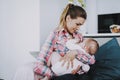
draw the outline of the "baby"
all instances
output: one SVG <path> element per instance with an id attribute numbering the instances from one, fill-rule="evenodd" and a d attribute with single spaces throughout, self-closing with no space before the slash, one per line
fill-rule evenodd
<path id="1" fill-rule="evenodd" d="M 82 57 L 78 57 L 82 59 L 78 59 L 77 56 L 73 61 L 73 67 L 70 67 L 67 69 L 67 63 L 63 66 L 61 66 L 63 62 L 64 61 L 60 61 L 61 56 L 57 53 L 55 52 L 51 55 L 51 59 L 50 59 L 52 67 L 51 68 L 53 72 L 57 75 L 61 75 L 70 73 L 73 71 L 71 70 L 77 69 L 78 65 L 82 66 L 81 67 L 79 71 L 77 72 L 80 74 L 82 74 L 89 71 L 90 67 L 89 66 L 90 64 L 94 64 L 95 62 L 94 54 L 95 54 L 99 47 L 99 46 L 96 40 L 89 38 L 87 38 L 82 41 L 84 42 L 79 42 L 79 40 L 73 39 L 67 41 L 66 43 L 66 47 L 70 50 L 79 50 L 82 52 L 78 54 Z M 71 66 L 71 64 L 69 65 Z"/>

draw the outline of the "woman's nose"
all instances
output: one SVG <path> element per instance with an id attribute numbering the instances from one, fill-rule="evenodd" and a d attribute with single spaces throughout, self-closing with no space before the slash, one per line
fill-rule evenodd
<path id="1" fill-rule="evenodd" d="M 78 26 L 77 25 L 76 30 L 79 30 L 80 26 Z"/>

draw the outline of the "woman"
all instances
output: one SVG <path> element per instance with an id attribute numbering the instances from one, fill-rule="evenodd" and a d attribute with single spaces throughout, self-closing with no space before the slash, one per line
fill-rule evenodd
<path id="1" fill-rule="evenodd" d="M 68 53 L 66 52 L 70 51 L 66 48 L 65 43 L 70 39 L 71 39 L 75 38 L 80 40 L 81 42 L 82 40 L 82 35 L 78 32 L 77 32 L 79 29 L 81 25 L 83 25 L 86 19 L 87 15 L 86 16 L 86 11 L 81 7 L 76 5 L 70 4 L 68 4 L 64 10 L 60 18 L 60 23 L 58 27 L 52 32 L 51 33 L 48 37 L 46 41 L 42 47 L 39 55 L 37 59 L 38 60 L 35 64 L 34 70 L 35 74 L 45 77 L 44 76 L 48 77 L 45 79 L 52 79 L 50 78 L 56 75 L 51 71 L 50 66 L 48 63 L 50 57 L 53 52 L 57 52 L 58 53 L 63 57 L 60 59 L 64 61 L 63 66 L 66 62 L 68 63 L 67 68 L 72 67 L 73 65 L 73 61 L 76 56 L 79 56 L 79 50 L 72 50 Z M 80 67 L 80 64 L 77 68 L 77 69 L 73 70 L 76 72 L 72 72 L 71 71 L 72 75 L 77 73 Z M 63 80 L 69 80 L 71 79 L 62 78 L 64 79 L 60 79 Z M 72 64 L 72 66 L 68 66 L 71 64 Z M 56 78 L 57 80 L 57 77 Z"/>

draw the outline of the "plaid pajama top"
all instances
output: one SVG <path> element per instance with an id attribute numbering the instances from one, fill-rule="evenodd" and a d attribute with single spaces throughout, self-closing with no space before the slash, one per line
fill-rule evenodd
<path id="1" fill-rule="evenodd" d="M 70 39 L 70 34 L 66 31 L 63 29 L 59 30 L 60 31 L 56 30 L 55 30 L 52 32 L 50 34 L 46 40 L 44 44 L 41 49 L 40 53 L 37 59 L 37 62 L 35 63 L 34 72 L 41 75 L 45 76 L 49 76 L 49 77 L 53 76 L 53 73 L 47 65 L 47 61 L 49 60 L 50 56 L 54 51 L 58 53 L 62 56 L 66 55 L 65 54 L 68 50 L 68 49 L 65 45 L 66 42 L 68 42 L 66 41 Z M 81 34 L 77 32 L 73 33 L 73 38 L 79 38 L 77 39 L 81 38 Z M 92 58 L 87 61 L 91 64 L 93 64 L 93 60 Z M 77 58 L 81 60 L 82 57 L 79 55 L 79 51 L 78 49 L 78 54 Z"/>

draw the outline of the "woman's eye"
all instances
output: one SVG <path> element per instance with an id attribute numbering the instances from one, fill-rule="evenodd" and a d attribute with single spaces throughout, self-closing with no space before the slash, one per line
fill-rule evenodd
<path id="1" fill-rule="evenodd" d="M 77 26 L 80 26 L 81 24 L 76 23 Z"/>

